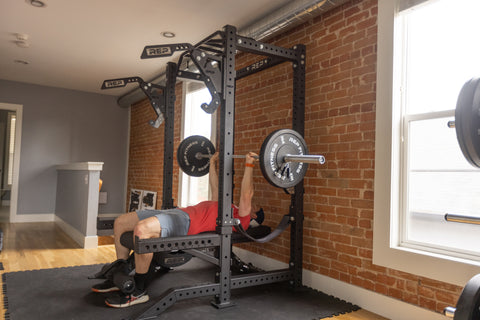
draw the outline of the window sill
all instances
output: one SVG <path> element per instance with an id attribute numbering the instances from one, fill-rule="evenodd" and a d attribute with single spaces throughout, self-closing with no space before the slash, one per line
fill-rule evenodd
<path id="1" fill-rule="evenodd" d="M 428 278 L 461 286 L 464 286 L 468 281 L 472 277 L 480 272 L 480 264 L 476 261 L 471 261 L 447 256 L 405 247 L 384 247 L 374 244 L 373 263 L 377 265 Z"/>

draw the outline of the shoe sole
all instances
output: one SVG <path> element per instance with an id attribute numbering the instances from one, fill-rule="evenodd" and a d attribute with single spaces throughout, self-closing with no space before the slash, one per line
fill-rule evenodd
<path id="1" fill-rule="evenodd" d="M 148 295 L 144 295 L 132 301 L 130 301 L 124 304 L 112 304 L 105 300 L 106 305 L 115 308 L 123 308 L 131 306 L 138 304 L 144 303 L 150 300 Z"/>
<path id="2" fill-rule="evenodd" d="M 91 288 L 92 291 L 98 293 L 105 293 L 119 291 L 119 288 L 115 287 L 111 287 L 113 288 L 103 289 L 101 289 Z"/>

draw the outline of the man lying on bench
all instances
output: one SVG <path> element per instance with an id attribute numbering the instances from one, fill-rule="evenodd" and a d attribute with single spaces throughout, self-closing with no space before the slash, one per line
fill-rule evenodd
<path id="1" fill-rule="evenodd" d="M 120 241 L 121 236 L 124 232 L 133 231 L 134 236 L 144 239 L 164 237 L 174 237 L 198 234 L 202 232 L 215 232 L 218 213 L 218 176 L 217 172 L 218 160 L 218 152 L 210 160 L 209 179 L 213 200 L 205 201 L 193 206 L 162 210 L 141 210 L 124 214 L 118 217 L 114 223 L 114 239 L 117 259 L 128 259 L 131 250 L 122 245 Z M 139 254 L 135 253 L 135 290 L 130 294 L 125 294 L 120 292 L 118 296 L 108 297 L 104 302 L 111 307 L 122 308 L 149 301 L 149 297 L 146 290 L 147 273 L 154 253 Z M 238 207 L 232 204 L 234 218 L 239 218 L 244 229 L 248 228 L 251 217 L 255 218 L 255 211 L 252 205 L 252 199 L 254 192 L 253 180 L 252 176 L 256 153 L 251 152 L 246 155 L 245 162 L 245 169 L 241 184 L 240 199 Z M 107 280 L 92 287 L 93 292 L 107 292 L 119 290 L 112 281 Z"/>

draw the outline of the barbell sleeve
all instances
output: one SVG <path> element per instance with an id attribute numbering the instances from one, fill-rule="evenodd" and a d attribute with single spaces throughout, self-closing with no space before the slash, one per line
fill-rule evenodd
<path id="1" fill-rule="evenodd" d="M 450 318 L 454 318 L 455 313 L 456 309 L 455 307 L 449 307 L 451 306 L 447 307 L 446 307 L 443 312 L 446 317 Z"/>
<path id="2" fill-rule="evenodd" d="M 446 213 L 444 217 L 446 221 L 451 222 L 455 222 L 471 224 L 475 224 L 479 225 L 480 223 L 480 217 L 470 216 L 461 215 L 457 214 Z"/>
<path id="3" fill-rule="evenodd" d="M 448 128 L 455 128 L 455 121 L 448 121 L 447 124 Z"/>
<path id="4" fill-rule="evenodd" d="M 286 155 L 284 158 L 284 162 L 298 162 L 316 164 L 324 164 L 325 162 L 325 157 L 322 155 Z"/>

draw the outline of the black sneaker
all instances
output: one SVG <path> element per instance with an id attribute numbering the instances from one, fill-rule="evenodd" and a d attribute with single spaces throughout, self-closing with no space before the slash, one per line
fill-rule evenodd
<path id="1" fill-rule="evenodd" d="M 126 295 L 122 293 L 121 293 L 117 296 L 106 298 L 105 302 L 108 306 L 116 308 L 122 308 L 131 306 L 149 301 L 149 297 L 145 289 L 142 291 L 136 290 L 131 294 Z"/>
<path id="2" fill-rule="evenodd" d="M 97 284 L 91 287 L 92 292 L 103 293 L 117 291 L 119 291 L 119 288 L 115 286 L 115 284 L 109 280 L 105 280 L 104 282 Z"/>

